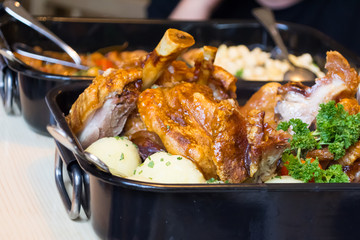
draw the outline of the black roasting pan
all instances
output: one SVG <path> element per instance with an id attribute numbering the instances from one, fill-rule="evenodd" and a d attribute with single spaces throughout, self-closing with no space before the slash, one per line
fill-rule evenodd
<path id="1" fill-rule="evenodd" d="M 113 176 L 103 173 L 83 159 L 76 157 L 57 142 L 57 149 L 55 174 L 58 189 L 71 218 L 75 219 L 78 215 L 80 204 L 87 214 L 95 231 L 101 239 L 256 239 L 357 239 L 359 235 L 358 227 L 360 223 L 359 217 L 360 211 L 360 184 L 355 183 L 339 184 L 317 184 L 313 183 L 301 184 L 193 184 L 189 185 L 144 183 Z M 53 116 L 59 126 L 70 134 L 72 134 L 64 118 L 73 103 L 81 92 L 87 87 L 89 83 L 78 83 L 61 86 L 51 90 L 47 95 L 46 101 Z M 73 196 L 71 201 L 69 195 L 64 188 L 63 163 L 73 182 Z M 239 101 L 245 101 L 254 90 L 241 88 L 238 92 Z"/>
<path id="2" fill-rule="evenodd" d="M 128 50 L 142 49 L 152 51 L 168 28 L 176 28 L 188 32 L 193 35 L 196 41 L 195 47 L 206 45 L 218 46 L 223 43 L 230 45 L 244 44 L 250 47 L 258 46 L 266 50 L 271 50 L 275 45 L 265 30 L 256 21 L 218 21 L 196 22 L 182 22 L 162 20 L 107 19 L 95 18 L 72 18 L 38 17 L 40 21 L 62 39 L 80 53 L 89 53 L 103 47 L 122 44 L 127 41 L 129 45 Z M 7 59 L 1 59 L 0 64 L 0 92 L 2 96 L 5 109 L 9 114 L 21 112 L 25 120 L 32 129 L 43 134 L 47 134 L 46 125 L 55 122 L 48 110 L 44 99 L 47 92 L 51 89 L 60 85 L 92 79 L 88 77 L 72 77 L 49 74 L 37 71 L 23 64 Z M 277 25 L 282 36 L 291 53 L 300 54 L 307 52 L 311 54 L 319 66 L 324 66 L 326 51 L 331 50 L 337 50 L 341 53 L 356 67 L 360 66 L 360 58 L 346 49 L 327 36 L 311 28 L 301 25 L 282 22 Z M 59 50 L 54 44 L 28 27 L 9 16 L 0 9 L 0 47 L 10 50 L 14 43 L 21 42 L 33 46 L 37 45 L 46 50 Z M 240 80 L 238 82 L 238 87 L 253 88 L 258 87 L 259 83 Z"/>

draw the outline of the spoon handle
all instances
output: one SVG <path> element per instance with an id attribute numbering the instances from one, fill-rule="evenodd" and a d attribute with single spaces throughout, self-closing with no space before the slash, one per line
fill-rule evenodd
<path id="1" fill-rule="evenodd" d="M 90 68 L 87 66 L 76 64 L 72 62 L 66 61 L 59 59 L 43 55 L 35 51 L 31 48 L 24 44 L 19 43 L 15 43 L 13 46 L 15 52 L 23 56 L 51 63 L 55 64 L 59 64 L 65 66 L 75 68 L 81 70 L 87 70 Z"/>
<path id="2" fill-rule="evenodd" d="M 258 21 L 262 23 L 265 28 L 267 29 L 275 43 L 278 46 L 282 53 L 285 58 L 288 59 L 288 52 L 277 28 L 275 19 L 273 13 L 270 9 L 266 8 L 254 8 L 252 12 L 254 16 L 258 19 Z"/>
<path id="3" fill-rule="evenodd" d="M 88 161 L 92 163 L 103 171 L 109 173 L 110 173 L 110 171 L 107 165 L 94 155 L 88 152 L 84 151 L 79 143 L 78 143 L 67 134 L 64 130 L 59 127 L 55 125 L 47 125 L 47 129 L 51 136 L 69 150 L 75 154 Z"/>
<path id="4" fill-rule="evenodd" d="M 79 65 L 81 64 L 81 60 L 79 55 L 73 49 L 54 34 L 42 24 L 28 13 L 20 4 L 19 2 L 12 0 L 6 0 L 3 2 L 3 6 L 6 12 L 13 17 L 23 23 L 45 36 L 55 43 L 61 48 L 73 59 L 75 63 Z"/>

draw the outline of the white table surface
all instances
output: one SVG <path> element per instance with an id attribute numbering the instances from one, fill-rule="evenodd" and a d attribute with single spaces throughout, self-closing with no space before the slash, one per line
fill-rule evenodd
<path id="1" fill-rule="evenodd" d="M 4 111 L 1 100 L 0 111 L 0 239 L 98 239 L 91 225 L 90 221 L 83 217 L 75 222 L 68 217 L 56 187 L 54 175 L 55 144 L 52 138 L 40 135 L 32 131 L 21 116 L 8 116 Z"/>

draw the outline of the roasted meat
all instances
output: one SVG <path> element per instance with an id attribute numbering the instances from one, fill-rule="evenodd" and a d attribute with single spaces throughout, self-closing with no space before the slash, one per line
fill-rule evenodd
<path id="1" fill-rule="evenodd" d="M 215 109 L 206 109 L 210 107 L 206 100 L 211 99 L 212 94 L 211 89 L 204 85 L 196 84 L 185 83 L 178 84 L 173 87 L 167 88 L 148 89 L 141 93 L 138 102 L 138 110 L 143 121 L 149 131 L 153 131 L 159 136 L 168 152 L 172 154 L 179 154 L 195 161 L 204 173 L 207 178 L 216 177 L 216 168 L 212 158 L 213 158 L 211 138 L 211 121 L 213 117 L 212 113 Z M 195 98 L 198 102 L 198 109 L 195 105 Z M 191 114 L 195 110 L 195 115 Z"/>
<path id="2" fill-rule="evenodd" d="M 281 131 L 277 131 L 267 123 L 265 121 L 265 112 L 255 109 L 247 113 L 247 137 L 249 144 L 249 152 L 246 157 L 247 165 L 249 165 L 249 173 L 250 177 L 253 177 L 253 182 L 265 182 L 275 175 L 279 160 L 283 152 L 289 145 L 288 140 L 290 136 L 288 133 Z"/>
<path id="3" fill-rule="evenodd" d="M 189 68 L 184 62 L 180 61 L 175 61 L 171 63 L 159 78 L 156 82 L 156 85 L 164 87 L 170 87 L 180 83 L 186 82 L 203 84 L 208 86 L 212 89 L 214 97 L 219 100 L 231 98 L 236 99 L 236 77 L 229 73 L 221 67 L 215 66 L 214 67 L 213 63 L 217 49 L 213 47 L 204 46 L 195 63 L 195 67 Z"/>
<path id="4" fill-rule="evenodd" d="M 276 128 L 277 123 L 274 121 L 276 120 L 275 115 L 275 107 L 280 99 L 280 95 L 278 94 L 278 90 L 281 85 L 280 83 L 274 83 L 270 83 L 266 84 L 259 89 L 256 93 L 254 93 L 244 106 L 240 110 L 244 117 L 247 117 L 250 112 L 255 109 L 264 112 L 264 121 L 272 126 Z"/>
<path id="5" fill-rule="evenodd" d="M 156 133 L 148 131 L 145 125 L 141 119 L 137 109 L 129 116 L 124 128 L 122 135 L 127 137 L 134 143 L 138 146 L 141 159 L 144 161 L 147 157 L 154 153 L 161 151 L 166 151 L 166 150 L 158 135 Z"/>
<path id="6" fill-rule="evenodd" d="M 145 60 L 148 53 L 146 51 L 142 50 L 136 50 L 134 51 L 129 51 L 115 52 L 117 51 L 109 52 L 106 56 L 107 58 L 113 62 L 117 67 L 118 68 L 124 68 L 129 69 L 127 68 L 141 67 L 141 66 Z"/>
<path id="7" fill-rule="evenodd" d="M 121 133 L 128 116 L 136 107 L 136 100 L 140 92 L 142 72 L 141 69 L 137 69 L 119 70 L 109 69 L 102 75 L 97 76 L 92 83 L 78 98 L 72 106 L 68 115 L 66 118 L 69 125 L 75 135 L 77 135 L 81 144 L 85 148 L 98 139 L 104 137 L 115 136 Z"/>
<path id="8" fill-rule="evenodd" d="M 172 154 L 179 154 L 193 160 L 203 172 L 206 178 L 217 177 L 224 181 L 235 183 L 242 182 L 252 176 L 259 169 L 266 169 L 261 164 L 264 158 L 272 163 L 264 165 L 273 167 L 282 152 L 283 146 L 287 144 L 287 139 L 281 137 L 264 125 L 261 118 L 258 122 L 250 123 L 241 115 L 239 107 L 234 99 L 219 100 L 215 99 L 210 88 L 205 85 L 192 83 L 183 83 L 167 88 L 149 89 L 141 93 L 138 102 L 138 108 L 140 115 L 148 130 L 154 132 L 159 136 L 168 152 Z M 259 173 L 258 179 L 266 179 Z M 249 171 L 250 165 L 252 166 L 253 171 Z M 272 169 L 267 171 L 271 173 Z"/>
<path id="9" fill-rule="evenodd" d="M 346 59 L 339 53 L 335 51 L 331 51 L 327 53 L 327 62 L 325 67 L 328 71 L 325 77 L 316 79 L 316 83 L 313 87 L 300 86 L 298 83 L 298 88 L 294 88 L 294 90 L 282 91 L 282 100 L 278 102 L 275 111 L 278 114 L 281 121 L 287 121 L 293 118 L 298 118 L 310 125 L 314 120 L 318 112 L 320 104 L 333 100 L 355 96 L 356 91 L 359 84 L 360 79 L 355 69 L 351 68 Z M 288 86 L 284 86 L 285 90 Z"/>
<path id="10" fill-rule="evenodd" d="M 335 51 L 331 51 L 327 53 L 327 62 L 325 67 L 328 71 L 325 77 L 316 79 L 316 84 L 311 87 L 305 85 L 297 82 L 292 82 L 282 85 L 278 83 L 270 83 L 266 84 L 248 100 L 246 104 L 242 107 L 241 112 L 245 117 L 252 109 L 257 109 L 265 112 L 265 122 L 270 124 L 271 126 L 276 127 L 279 121 L 287 121 L 293 118 L 298 118 L 310 125 L 314 120 L 318 112 L 319 105 L 330 100 L 337 100 L 349 97 L 354 97 L 360 81 L 359 77 L 355 70 L 351 67 L 345 58 L 339 53 Z"/>

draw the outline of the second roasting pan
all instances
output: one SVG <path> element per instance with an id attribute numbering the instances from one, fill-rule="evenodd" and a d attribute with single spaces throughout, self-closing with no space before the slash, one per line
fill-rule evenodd
<path id="1" fill-rule="evenodd" d="M 152 51 L 168 28 L 176 28 L 187 32 L 194 36 L 196 42 L 194 47 L 201 47 L 205 45 L 218 46 L 223 43 L 230 45 L 238 45 L 242 44 L 252 47 L 259 46 L 265 50 L 270 50 L 274 47 L 274 43 L 266 31 L 256 21 L 220 21 L 190 22 L 159 20 L 140 20 L 85 18 L 61 18 L 39 17 L 40 21 L 79 53 L 89 53 L 103 47 L 121 44 L 128 41 L 128 50 L 142 49 Z M 17 62 L 6 59 L 1 59 L 0 65 L 1 73 L 0 92 L 3 98 L 4 106 L 9 114 L 20 112 L 30 127 L 37 132 L 47 135 L 46 125 L 55 122 L 45 103 L 45 95 L 51 89 L 59 85 L 93 79 L 88 77 L 82 77 L 47 74 L 33 69 Z M 295 54 L 310 53 L 319 66 L 324 66 L 326 51 L 331 50 L 337 50 L 355 67 L 360 67 L 359 57 L 350 52 L 330 38 L 320 32 L 306 26 L 289 23 L 279 23 L 278 28 L 290 52 Z M 33 30 L 21 23 L 3 14 L 0 19 L 0 47 L 11 50 L 14 43 L 23 42 L 31 46 L 40 46 L 45 50 L 58 50 L 56 46 L 46 38 L 38 34 Z M 263 83 L 240 80 L 238 82 L 238 88 L 254 89 Z"/>

